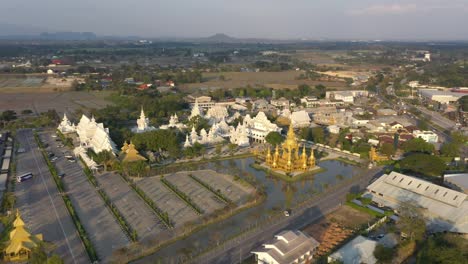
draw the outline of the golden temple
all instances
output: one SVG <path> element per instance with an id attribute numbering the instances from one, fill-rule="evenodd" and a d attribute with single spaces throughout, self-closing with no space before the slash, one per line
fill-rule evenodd
<path id="1" fill-rule="evenodd" d="M 375 147 L 372 146 L 369 152 L 369 158 L 371 162 L 377 162 L 389 160 L 389 158 L 387 156 L 381 155 L 377 153 Z"/>
<path id="2" fill-rule="evenodd" d="M 296 138 L 292 125 L 290 124 L 286 140 L 282 143 L 281 152 L 278 144 L 275 148 L 275 151 L 272 155 L 270 148 L 267 149 L 265 160 L 267 165 L 273 169 L 287 172 L 306 171 L 315 167 L 315 158 L 312 149 L 309 158 L 306 152 L 305 145 L 303 146 L 301 154 L 299 156 L 299 145 Z"/>
<path id="3" fill-rule="evenodd" d="M 17 211 L 15 220 L 13 223 L 13 230 L 11 231 L 9 236 L 10 240 L 8 245 L 5 249 L 3 253 L 3 259 L 8 262 L 13 261 L 25 261 L 29 259 L 31 255 L 32 249 L 38 246 L 43 239 L 42 234 L 35 235 L 31 235 L 25 228 L 25 224 L 20 215 L 19 211 Z"/>
<path id="4" fill-rule="evenodd" d="M 135 146 L 131 141 L 129 145 L 127 142 L 124 142 L 124 144 L 122 148 L 121 147 L 122 153 L 122 161 L 125 162 L 145 161 L 146 161 L 146 158 L 140 155 L 138 151 L 136 150 Z"/>

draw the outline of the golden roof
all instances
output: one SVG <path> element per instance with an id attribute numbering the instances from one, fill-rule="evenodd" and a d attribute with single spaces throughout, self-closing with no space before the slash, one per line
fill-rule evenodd
<path id="1" fill-rule="evenodd" d="M 135 145 L 131 142 L 128 146 L 126 151 L 122 160 L 125 162 L 144 161 L 146 160 L 146 158 L 140 155 L 138 151 L 136 150 Z"/>
<path id="2" fill-rule="evenodd" d="M 287 134 L 287 137 L 282 146 L 284 150 L 285 149 L 291 151 L 298 148 L 298 144 L 297 139 L 291 123 Z"/>
<path id="3" fill-rule="evenodd" d="M 35 247 L 36 247 L 39 242 L 43 240 L 42 234 L 36 235 L 32 235 L 26 230 L 24 226 L 25 226 L 24 222 L 21 218 L 19 211 L 17 211 L 15 221 L 13 222 L 14 228 L 10 233 L 10 244 L 6 247 L 5 252 L 7 254 L 18 254 L 21 249 L 30 250 Z"/>

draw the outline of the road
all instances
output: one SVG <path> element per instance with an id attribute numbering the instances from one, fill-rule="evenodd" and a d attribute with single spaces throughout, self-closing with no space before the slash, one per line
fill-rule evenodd
<path id="1" fill-rule="evenodd" d="M 454 128 L 456 124 L 455 122 L 446 118 L 439 113 L 434 111 L 429 110 L 421 106 L 416 106 L 418 110 L 422 112 L 427 118 L 437 125 L 441 127 L 446 130 L 450 131 L 450 130 L 454 129 Z"/>
<path id="2" fill-rule="evenodd" d="M 34 176 L 31 180 L 16 184 L 15 193 L 17 200 L 16 204 L 20 211 L 28 229 L 34 234 L 42 233 L 45 241 L 49 241 L 53 243 L 56 248 L 52 251 L 57 254 L 67 263 L 88 263 L 90 262 L 84 247 L 66 207 L 64 202 L 59 193 L 48 168 L 35 141 L 31 130 L 19 130 L 17 133 L 17 141 L 26 152 L 18 154 L 17 175 L 31 171 Z"/>
<path id="3" fill-rule="evenodd" d="M 55 165 L 59 173 L 64 172 L 63 182 L 67 193 L 90 239 L 96 250 L 100 260 L 104 263 L 110 262 L 113 252 L 118 249 L 128 245 L 129 241 L 112 213 L 106 206 L 103 200 L 96 190 L 87 179 L 86 175 L 84 174 L 83 169 L 78 162 L 70 162 L 63 156 L 71 154 L 71 151 L 65 147 L 59 147 L 56 138 L 52 138 L 53 132 L 47 132 L 40 135 L 43 142 L 49 145 L 47 150 L 54 153 L 58 158 Z"/>
<path id="4" fill-rule="evenodd" d="M 250 252 L 267 241 L 273 239 L 273 235 L 284 229 L 300 229 L 320 219 L 341 205 L 346 199 L 346 194 L 351 191 L 359 191 L 364 189 L 370 182 L 373 177 L 381 175 L 383 169 L 380 167 L 369 170 L 367 174 L 360 177 L 357 181 L 346 184 L 331 192 L 329 192 L 315 200 L 313 200 L 299 209 L 294 209 L 291 216 L 279 219 L 275 219 L 271 224 L 263 226 L 257 230 L 235 239 L 228 242 L 222 246 L 204 255 L 198 257 L 191 260 L 190 263 L 217 263 L 221 264 L 232 263 L 238 263 L 242 260 L 250 256 Z"/>

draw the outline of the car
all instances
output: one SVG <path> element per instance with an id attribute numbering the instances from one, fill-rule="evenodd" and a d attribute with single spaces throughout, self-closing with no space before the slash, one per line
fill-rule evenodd
<path id="1" fill-rule="evenodd" d="M 379 234 L 377 237 L 377 239 L 381 239 L 386 235 L 384 234 Z"/>
<path id="2" fill-rule="evenodd" d="M 61 179 L 62 178 L 65 176 L 65 173 L 61 172 L 63 173 L 59 173 L 58 175 Z"/>
<path id="3" fill-rule="evenodd" d="M 289 217 L 291 213 L 291 211 L 292 210 L 288 209 L 283 212 L 286 217 Z"/>

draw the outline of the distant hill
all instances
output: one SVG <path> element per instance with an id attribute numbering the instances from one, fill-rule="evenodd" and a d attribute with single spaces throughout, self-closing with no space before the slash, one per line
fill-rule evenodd
<path id="1" fill-rule="evenodd" d="M 93 40 L 97 39 L 97 37 L 95 33 L 91 32 L 56 32 L 54 33 L 44 32 L 39 35 L 40 39 L 51 40 Z"/>
<path id="2" fill-rule="evenodd" d="M 204 38 L 199 38 L 198 41 L 201 42 L 224 43 L 237 43 L 241 40 L 240 39 L 234 38 L 222 33 L 217 33 L 217 34 Z"/>
<path id="3" fill-rule="evenodd" d="M 22 25 L 11 24 L 7 23 L 0 23 L 0 36 L 26 36 L 37 35 L 41 33 L 42 32 L 47 31 L 47 29 L 38 27 Z"/>

